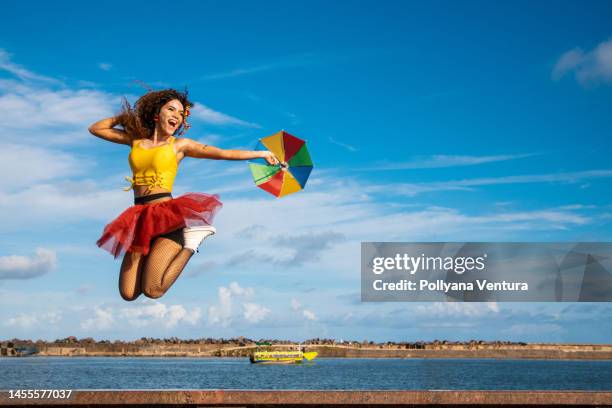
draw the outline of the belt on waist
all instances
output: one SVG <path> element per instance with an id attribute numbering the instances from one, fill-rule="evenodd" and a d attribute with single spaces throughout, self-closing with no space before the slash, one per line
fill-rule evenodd
<path id="1" fill-rule="evenodd" d="M 172 197 L 172 194 L 168 192 L 164 192 L 166 193 L 160 193 L 143 196 L 134 198 L 134 204 L 136 205 L 140 205 L 148 203 L 148 202 L 156 200 L 160 198 L 167 197 Z"/>

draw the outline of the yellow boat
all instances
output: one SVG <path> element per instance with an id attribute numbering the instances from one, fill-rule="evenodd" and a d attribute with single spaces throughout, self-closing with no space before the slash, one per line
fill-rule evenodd
<path id="1" fill-rule="evenodd" d="M 319 354 L 316 352 L 305 352 L 301 349 L 297 350 L 256 351 L 249 356 L 251 363 L 264 363 L 287 364 L 301 363 L 305 360 L 309 361 L 314 359 Z"/>

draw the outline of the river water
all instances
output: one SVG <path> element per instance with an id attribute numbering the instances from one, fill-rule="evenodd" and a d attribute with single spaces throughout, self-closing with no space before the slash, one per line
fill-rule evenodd
<path id="1" fill-rule="evenodd" d="M 137 358 L 115 357 L 25 357 L 21 358 L 0 358 L 0 389 L 252 389 L 354 390 L 606 390 L 612 390 L 612 361 L 583 361 L 464 359 L 374 359 L 320 358 L 308 363 L 295 365 L 251 365 L 247 358 Z"/>

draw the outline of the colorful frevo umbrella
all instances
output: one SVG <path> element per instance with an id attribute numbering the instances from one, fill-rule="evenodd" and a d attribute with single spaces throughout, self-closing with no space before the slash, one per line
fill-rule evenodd
<path id="1" fill-rule="evenodd" d="M 286 195 L 294 193 L 303 189 L 312 170 L 313 164 L 304 141 L 288 133 L 283 130 L 270 136 L 260 139 L 255 149 L 258 150 L 268 150 L 274 153 L 281 163 L 277 165 L 271 165 L 261 158 L 248 161 L 256 185 L 262 189 L 277 197 L 282 197 Z"/>

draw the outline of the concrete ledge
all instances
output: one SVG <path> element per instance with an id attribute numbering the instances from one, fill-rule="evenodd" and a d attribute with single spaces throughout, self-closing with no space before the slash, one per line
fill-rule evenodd
<path id="1" fill-rule="evenodd" d="M 358 405 L 364 407 L 388 406 L 421 407 L 451 406 L 474 407 L 500 406 L 515 407 L 535 406 L 542 407 L 580 406 L 585 407 L 612 407 L 612 392 L 560 391 L 312 391 L 290 390 L 277 391 L 257 390 L 162 390 L 156 391 L 128 390 L 107 391 L 73 391 L 69 400 L 9 399 L 9 391 L 0 391 L 0 406 L 59 406 L 84 407 L 155 406 L 178 407 L 206 407 L 235 406 L 252 407 L 307 406 L 351 406 Z"/>

